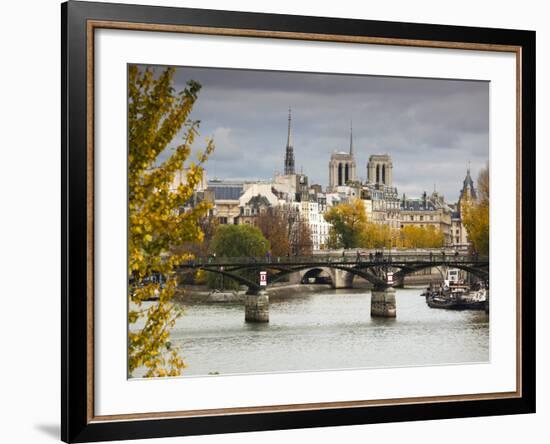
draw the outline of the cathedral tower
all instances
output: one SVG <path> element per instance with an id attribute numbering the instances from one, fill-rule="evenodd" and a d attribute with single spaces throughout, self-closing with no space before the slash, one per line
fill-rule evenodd
<path id="1" fill-rule="evenodd" d="M 386 154 L 376 154 L 370 156 L 367 165 L 367 182 L 370 184 L 383 185 L 391 187 L 393 180 L 393 164 L 390 156 Z"/>
<path id="2" fill-rule="evenodd" d="M 353 153 L 353 134 L 352 127 L 350 124 L 350 145 L 349 152 L 340 152 L 336 151 L 332 153 L 329 165 L 329 189 L 334 190 L 339 186 L 347 185 L 347 183 L 356 181 L 356 164 Z"/>

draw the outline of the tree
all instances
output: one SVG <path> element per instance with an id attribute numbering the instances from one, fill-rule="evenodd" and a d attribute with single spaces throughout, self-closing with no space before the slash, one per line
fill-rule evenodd
<path id="1" fill-rule="evenodd" d="M 216 255 L 216 257 L 264 257 L 270 248 L 269 242 L 263 235 L 257 226 L 250 225 L 219 225 L 211 242 L 211 253 Z M 222 280 L 222 276 L 214 273 L 208 273 L 208 281 L 210 286 L 214 288 L 238 288 L 238 284 L 233 281 Z M 255 273 L 249 271 L 234 272 L 250 279 L 255 279 Z"/>
<path id="2" fill-rule="evenodd" d="M 270 243 L 271 247 L 271 256 L 278 257 L 290 255 L 311 255 L 313 248 L 313 243 L 310 230 L 309 225 L 300 214 L 299 210 L 295 207 L 288 205 L 273 207 L 268 208 L 257 217 L 256 224 Z"/>
<path id="3" fill-rule="evenodd" d="M 259 228 L 255 226 L 246 224 L 247 225 L 219 225 L 215 233 L 211 243 L 211 252 L 216 254 L 219 257 L 261 257 L 265 256 L 270 247 L 269 242 L 263 235 Z"/>
<path id="4" fill-rule="evenodd" d="M 406 225 L 401 231 L 401 243 L 403 248 L 442 248 L 445 244 L 445 237 L 443 232 L 432 225 L 425 227 L 421 227 L 413 225 Z"/>
<path id="5" fill-rule="evenodd" d="M 463 216 L 462 214 L 463 223 L 468 233 L 468 237 L 475 251 L 484 256 L 489 256 L 489 170 L 488 165 L 481 170 L 478 176 L 478 197 L 475 202 L 467 203 L 464 207 Z"/>
<path id="6" fill-rule="evenodd" d="M 360 199 L 355 199 L 348 203 L 344 203 L 334 206 L 328 211 L 324 215 L 326 221 L 333 225 L 330 230 L 329 245 L 332 248 L 355 248 L 361 246 L 364 233 L 367 227 L 367 219 L 364 204 Z"/>
<path id="7" fill-rule="evenodd" d="M 382 248 L 391 246 L 392 235 L 392 231 L 387 225 L 383 224 L 379 224 L 371 222 L 367 222 L 363 230 L 361 237 L 361 241 L 360 246 L 367 248 Z"/>
<path id="8" fill-rule="evenodd" d="M 260 229 L 265 238 L 269 241 L 271 248 L 271 255 L 275 257 L 285 256 L 290 254 L 290 242 L 288 230 L 288 221 L 285 213 L 281 207 L 270 207 L 259 215 L 256 222 L 257 227 Z"/>
<path id="9" fill-rule="evenodd" d="M 311 236 L 311 231 L 309 225 L 306 221 L 303 221 L 301 217 L 298 217 L 293 226 L 291 232 L 291 237 L 290 241 L 291 249 L 291 253 L 296 256 L 308 256 L 312 254 L 313 246 L 313 242 Z"/>
<path id="10" fill-rule="evenodd" d="M 175 247 L 186 243 L 199 241 L 204 237 L 198 223 L 208 210 L 208 204 L 204 201 L 189 209 L 185 209 L 203 175 L 203 164 L 214 149 L 213 141 L 208 141 L 204 151 L 198 153 L 196 162 L 189 162 L 185 165 L 186 180 L 174 190 L 172 186 L 176 172 L 184 169 L 184 165 L 190 156 L 193 143 L 198 133 L 199 122 L 188 120 L 201 85 L 191 80 L 184 90 L 177 93 L 172 86 L 173 67 L 159 72 L 154 69 L 143 69 L 131 64 L 128 71 L 128 120 L 129 142 L 128 164 L 129 220 L 128 244 L 129 282 L 129 298 L 128 369 L 131 376 L 137 368 L 144 368 L 146 377 L 179 375 L 185 366 L 176 348 L 169 343 L 170 329 L 181 312 L 172 301 L 176 286 L 175 265 L 190 258 L 190 254 L 184 252 L 174 253 Z M 156 302 L 145 308 L 142 302 L 157 296 Z M 152 276 L 164 276 L 165 283 L 153 282 Z"/>

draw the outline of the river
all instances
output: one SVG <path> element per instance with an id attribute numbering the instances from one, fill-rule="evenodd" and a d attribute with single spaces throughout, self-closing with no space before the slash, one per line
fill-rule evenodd
<path id="1" fill-rule="evenodd" d="M 396 289 L 397 315 L 396 319 L 370 318 L 370 290 L 323 290 L 285 297 L 272 297 L 270 301 L 270 322 L 266 324 L 250 324 L 244 322 L 244 306 L 237 303 L 196 303 L 184 305 L 186 312 L 177 322 L 171 333 L 172 341 L 181 347 L 182 356 L 187 366 L 182 375 L 231 374 L 383 367 L 428 365 L 485 362 L 489 361 L 489 316 L 483 311 L 455 311 L 429 308 L 420 294 L 422 289 Z"/>

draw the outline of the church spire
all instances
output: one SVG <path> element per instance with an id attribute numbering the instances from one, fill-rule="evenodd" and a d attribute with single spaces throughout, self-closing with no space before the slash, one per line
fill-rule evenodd
<path id="1" fill-rule="evenodd" d="M 350 120 L 350 148 L 349 153 L 352 157 L 353 155 L 353 131 L 352 120 Z"/>
<path id="2" fill-rule="evenodd" d="M 293 149 L 291 129 L 291 109 L 289 106 L 288 117 L 288 129 L 286 151 L 285 157 L 284 174 L 289 175 L 295 174 L 295 163 Z"/>
<path id="3" fill-rule="evenodd" d="M 287 143 L 287 147 L 292 147 L 292 143 L 291 124 L 291 109 L 289 106 L 288 113 L 288 124 Z"/>

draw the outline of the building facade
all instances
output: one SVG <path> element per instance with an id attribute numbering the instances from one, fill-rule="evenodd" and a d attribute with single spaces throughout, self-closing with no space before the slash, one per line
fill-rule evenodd
<path id="1" fill-rule="evenodd" d="M 421 198 L 407 198 L 403 196 L 401 205 L 400 224 L 400 228 L 404 228 L 407 226 L 416 226 L 422 228 L 432 227 L 442 232 L 444 236 L 445 244 L 448 245 L 452 243 L 452 209 L 445 203 L 444 198 L 434 191 L 429 197 L 425 191 Z"/>
<path id="2" fill-rule="evenodd" d="M 239 200 L 244 192 L 244 182 L 236 181 L 213 179 L 215 180 L 208 181 L 208 186 L 207 190 L 213 195 L 214 206 L 212 214 L 217 219 L 219 224 L 237 224 L 239 215 L 240 215 Z"/>

